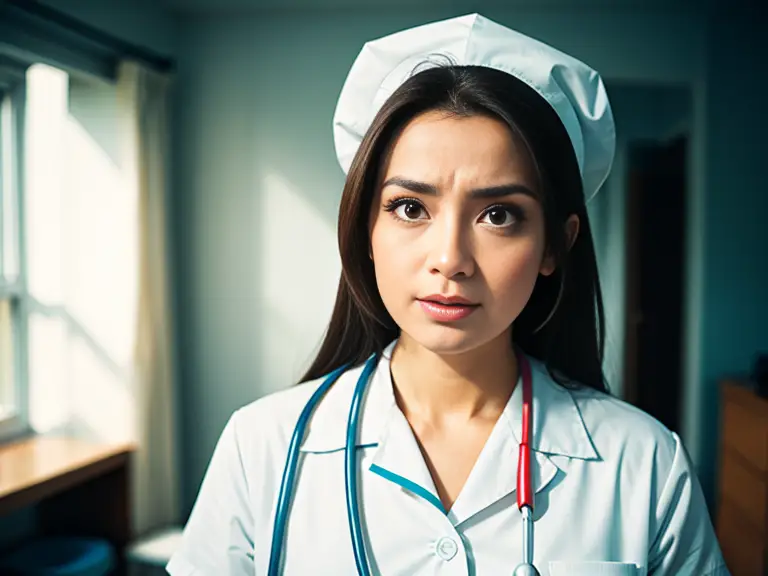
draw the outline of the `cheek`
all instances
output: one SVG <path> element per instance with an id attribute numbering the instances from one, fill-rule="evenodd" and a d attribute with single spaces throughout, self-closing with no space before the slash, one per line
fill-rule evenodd
<path id="1" fill-rule="evenodd" d="M 386 257 L 399 242 L 397 230 L 386 220 L 391 217 L 387 214 L 381 214 L 375 218 L 373 222 L 370 236 L 372 249 L 377 262 Z"/>
<path id="2" fill-rule="evenodd" d="M 419 234 L 417 229 L 395 221 L 392 215 L 382 211 L 372 217 L 370 229 L 370 243 L 373 256 L 377 269 L 379 265 L 386 269 L 392 268 L 405 270 L 413 267 L 416 254 L 415 247 Z"/>
<path id="3" fill-rule="evenodd" d="M 539 274 L 541 263 L 541 251 L 537 242 L 529 241 L 501 250 L 491 251 L 488 257 L 480 265 L 486 281 L 487 288 L 499 313 L 505 316 L 509 314 L 516 316 L 526 304 L 532 293 Z"/>
<path id="4" fill-rule="evenodd" d="M 406 293 L 403 289 L 406 281 L 413 276 L 414 271 L 418 271 L 418 264 L 413 250 L 406 249 L 410 242 L 406 231 L 386 221 L 389 215 L 383 214 L 373 224 L 371 234 L 371 247 L 377 284 L 383 301 L 388 308 Z"/>

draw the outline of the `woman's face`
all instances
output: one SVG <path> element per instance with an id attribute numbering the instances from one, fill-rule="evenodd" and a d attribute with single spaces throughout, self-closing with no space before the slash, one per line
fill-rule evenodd
<path id="1" fill-rule="evenodd" d="M 412 120 L 394 144 L 372 204 L 370 227 L 372 255 L 379 292 L 387 309 L 403 333 L 426 348 L 441 354 L 456 354 L 479 347 L 507 332 L 529 299 L 539 274 L 551 274 L 554 265 L 545 255 L 545 229 L 542 207 L 535 195 L 536 181 L 534 169 L 525 145 L 502 122 L 485 116 L 455 117 L 431 111 Z M 442 299 L 462 298 L 468 305 L 438 304 Z"/>

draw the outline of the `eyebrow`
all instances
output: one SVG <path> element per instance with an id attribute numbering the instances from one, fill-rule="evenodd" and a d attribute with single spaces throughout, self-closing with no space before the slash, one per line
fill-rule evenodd
<path id="1" fill-rule="evenodd" d="M 474 199 L 488 199 L 499 198 L 513 195 L 522 194 L 537 199 L 538 195 L 532 189 L 520 184 L 506 184 L 503 185 L 479 188 L 470 191 L 469 196 Z M 382 186 L 382 189 L 388 186 L 395 186 L 403 188 L 415 193 L 433 196 L 438 196 L 439 192 L 436 186 L 430 184 L 396 176 L 386 180 Z"/>

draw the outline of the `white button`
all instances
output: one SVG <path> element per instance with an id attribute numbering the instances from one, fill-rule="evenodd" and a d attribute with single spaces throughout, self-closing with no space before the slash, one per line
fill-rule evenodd
<path id="1" fill-rule="evenodd" d="M 437 543 L 436 550 L 439 557 L 445 561 L 449 561 L 454 558 L 458 551 L 458 547 L 456 543 L 453 539 L 446 537 L 442 537 Z"/>

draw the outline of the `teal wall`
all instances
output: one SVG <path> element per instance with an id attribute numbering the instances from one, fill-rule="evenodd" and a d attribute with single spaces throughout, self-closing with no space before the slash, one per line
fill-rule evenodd
<path id="1" fill-rule="evenodd" d="M 708 494 L 714 493 L 715 452 L 718 445 L 719 421 L 718 382 L 725 375 L 746 373 L 751 366 L 757 351 L 768 353 L 768 209 L 768 186 L 766 176 L 765 140 L 768 133 L 768 109 L 766 105 L 766 89 L 765 30 L 756 14 L 740 13 L 731 6 L 718 8 L 710 22 L 706 77 L 706 97 L 703 107 L 706 133 L 703 164 L 705 199 L 700 217 L 703 223 L 698 235 L 704 263 L 700 283 L 701 295 L 699 340 L 700 344 L 699 371 L 696 380 L 700 388 L 699 403 L 688 406 L 694 413 L 689 450 L 701 464 L 699 469 Z"/>

